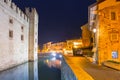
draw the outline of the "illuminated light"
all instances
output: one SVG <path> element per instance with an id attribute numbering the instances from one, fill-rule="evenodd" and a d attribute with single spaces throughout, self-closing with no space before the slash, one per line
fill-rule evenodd
<path id="1" fill-rule="evenodd" d="M 78 48 L 78 46 L 74 46 L 74 48 Z"/>
<path id="2" fill-rule="evenodd" d="M 56 59 L 56 57 L 54 57 L 50 60 L 55 61 Z"/>
<path id="3" fill-rule="evenodd" d="M 59 55 L 60 58 L 62 58 L 62 55 Z"/>
<path id="4" fill-rule="evenodd" d="M 81 45 L 83 43 L 81 42 L 75 42 L 72 44 L 77 45 Z"/>
<path id="5" fill-rule="evenodd" d="M 62 49 L 65 51 L 67 49 Z"/>
<path id="6" fill-rule="evenodd" d="M 97 12 L 99 11 L 96 10 L 92 11 L 92 14 L 97 14 Z"/>
<path id="7" fill-rule="evenodd" d="M 67 54 L 67 51 L 65 51 L 64 54 Z"/>
<path id="8" fill-rule="evenodd" d="M 67 55 L 68 54 L 72 54 L 74 52 L 71 50 L 65 50 L 64 54 Z M 73 45 L 73 47 L 74 47 L 74 46 Z"/>
<path id="9" fill-rule="evenodd" d="M 55 58 L 56 55 L 55 51 L 54 53 L 53 51 L 52 56 L 54 56 Z"/>
<path id="10" fill-rule="evenodd" d="M 95 34 L 97 30 L 94 28 L 93 31 Z"/>
<path id="11" fill-rule="evenodd" d="M 96 21 L 94 20 L 89 21 L 92 23 Z"/>
<path id="12" fill-rule="evenodd" d="M 46 62 L 47 63 L 50 61 L 47 59 Z"/>

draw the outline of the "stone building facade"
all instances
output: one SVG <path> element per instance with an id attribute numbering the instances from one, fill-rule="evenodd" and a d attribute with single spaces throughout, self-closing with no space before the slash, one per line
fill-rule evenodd
<path id="1" fill-rule="evenodd" d="M 98 11 L 99 11 L 98 15 L 99 23 L 97 24 L 100 24 L 96 27 L 98 27 L 97 31 L 98 29 L 97 33 L 98 39 L 97 37 L 98 43 L 97 42 L 98 51 L 98 63 L 100 63 L 100 64 L 105 61 L 110 60 L 111 60 L 115 61 L 120 62 L 120 14 L 119 16 L 120 12 L 120 1 L 116 0 L 106 0 L 98 4 Z"/>
<path id="2" fill-rule="evenodd" d="M 45 53 L 49 53 L 54 52 L 59 53 L 63 53 L 63 49 L 66 48 L 66 42 L 58 42 L 54 43 L 50 42 L 46 42 L 48 43 L 43 44 L 43 47 L 42 52 Z"/>
<path id="3" fill-rule="evenodd" d="M 76 39 L 66 40 L 66 47 L 64 51 L 64 54 L 67 55 L 73 55 L 73 49 L 77 49 L 81 47 L 82 47 L 82 39 L 80 38 L 78 39 Z"/>
<path id="4" fill-rule="evenodd" d="M 58 42 L 56 43 L 52 43 L 51 46 L 51 51 L 49 52 L 54 52 L 63 53 L 63 51 L 66 47 L 66 42 Z"/>
<path id="5" fill-rule="evenodd" d="M 86 25 L 81 26 L 82 34 L 82 39 L 83 47 L 87 47 L 92 46 L 91 37 L 92 39 L 92 34 L 90 30 L 89 29 L 88 24 L 84 24 Z"/>
<path id="6" fill-rule="evenodd" d="M 52 42 L 48 42 L 44 44 L 43 43 L 42 53 L 46 53 L 50 52 Z"/>
<path id="7" fill-rule="evenodd" d="M 120 34 L 119 29 L 120 31 L 120 25 L 119 27 L 120 23 L 119 24 L 120 20 L 120 15 L 119 17 L 120 11 L 120 1 L 118 0 L 98 0 L 98 2 L 94 4 L 89 7 L 89 12 L 90 10 L 89 16 L 90 14 L 89 19 L 89 24 L 90 30 L 93 30 L 94 27 L 96 30 L 96 32 L 92 34 L 94 34 L 94 38 L 95 46 L 94 44 L 95 50 L 94 60 L 95 58 L 97 62 L 99 63 L 97 64 L 101 64 L 106 61 L 110 60 L 120 62 Z M 95 20 L 91 20 L 91 16 L 97 16 L 93 19 Z M 96 14 L 93 15 L 92 11 L 90 11 L 91 10 L 93 10 Z"/>
<path id="8" fill-rule="evenodd" d="M 32 56 L 37 54 L 38 53 L 29 54 L 29 49 L 31 44 L 36 47 L 37 41 L 37 37 L 38 21 L 38 16 L 34 16 L 35 15 L 37 15 L 37 12 L 33 9 L 27 13 L 34 15 L 32 16 L 30 16 L 26 14 L 20 9 L 10 0 L 0 0 L 0 71 L 20 64 L 25 62 L 29 60 L 32 60 L 27 56 Z M 35 24 L 31 19 L 31 18 L 35 18 L 37 22 Z M 33 42 L 29 42 L 33 40 L 36 40 L 36 42 L 34 45 Z M 30 32 L 30 31 L 34 30 L 37 32 L 35 33 Z M 30 39 L 30 35 L 36 35 L 31 38 Z M 31 28 L 30 26 L 32 26 L 32 30 Z M 31 49 L 34 51 L 36 50 Z M 37 59 L 36 57 L 35 59 Z"/>

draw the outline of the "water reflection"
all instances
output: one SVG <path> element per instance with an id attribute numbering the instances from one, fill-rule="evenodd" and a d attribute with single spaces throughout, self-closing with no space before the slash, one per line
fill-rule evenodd
<path id="1" fill-rule="evenodd" d="M 8 70 L 1 72 L 0 73 L 0 80 L 38 80 L 38 67 L 37 69 L 38 65 L 36 60 L 33 64 L 33 62 L 26 63 L 21 65 Z"/>
<path id="2" fill-rule="evenodd" d="M 53 57 L 49 55 L 47 56 L 46 54 L 46 57 L 39 57 L 39 60 L 37 61 L 26 63 L 21 65 L 7 70 L 2 72 L 0 72 L 0 80 L 61 80 L 61 58 L 59 57 Z"/>
<path id="3" fill-rule="evenodd" d="M 35 62 L 29 62 L 29 80 L 38 80 L 38 61 L 33 61 Z"/>
<path id="4" fill-rule="evenodd" d="M 52 68 L 52 67 L 60 69 L 61 67 L 61 60 L 57 59 L 55 58 L 57 57 L 53 57 L 50 59 L 46 59 L 45 62 L 48 66 L 48 67 Z"/>
<path id="5" fill-rule="evenodd" d="M 40 80 L 61 80 L 61 59 L 54 56 L 50 56 L 45 58 L 40 57 L 39 60 L 38 68 L 40 69 L 38 69 L 39 73 L 38 71 L 39 79 Z"/>

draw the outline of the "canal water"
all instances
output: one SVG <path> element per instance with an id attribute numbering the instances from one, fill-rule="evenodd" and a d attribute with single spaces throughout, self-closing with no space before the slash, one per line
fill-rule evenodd
<path id="1" fill-rule="evenodd" d="M 0 72 L 0 80 L 61 80 L 61 58 L 54 57 L 54 56 L 47 55 L 45 56 L 39 56 L 39 57 L 38 61 L 25 63 L 21 65 L 7 70 Z"/>

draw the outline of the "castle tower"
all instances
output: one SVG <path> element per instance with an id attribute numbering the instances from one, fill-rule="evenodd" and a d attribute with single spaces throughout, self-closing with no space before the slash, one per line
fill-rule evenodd
<path id="1" fill-rule="evenodd" d="M 37 48 L 38 44 L 38 14 L 35 8 L 30 8 L 32 9 L 26 8 L 25 12 L 26 10 L 26 14 L 29 18 L 29 50 L 28 55 L 29 53 L 28 57 L 29 61 L 32 61 L 37 60 L 38 56 L 37 57 L 38 52 L 37 54 L 38 49 L 37 51 L 38 47 Z"/>

